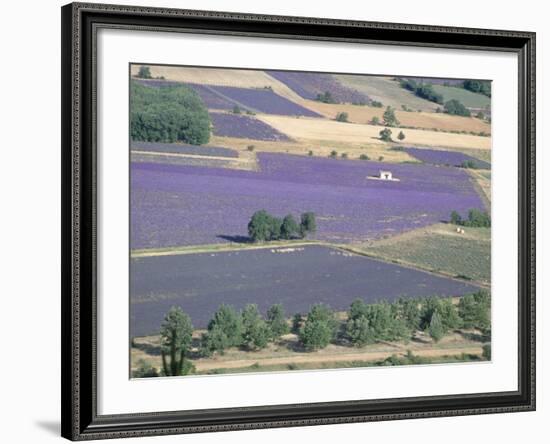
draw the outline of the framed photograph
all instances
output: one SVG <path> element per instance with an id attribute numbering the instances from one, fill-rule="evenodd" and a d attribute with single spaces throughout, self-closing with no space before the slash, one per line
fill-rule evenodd
<path id="1" fill-rule="evenodd" d="M 62 435 L 76 440 L 523 411 L 535 409 L 535 33 L 508 31 L 74 3 L 62 7 Z"/>

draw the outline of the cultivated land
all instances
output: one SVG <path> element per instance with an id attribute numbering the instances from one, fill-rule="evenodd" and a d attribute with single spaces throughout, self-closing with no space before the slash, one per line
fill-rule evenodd
<path id="1" fill-rule="evenodd" d="M 431 130 L 436 129 L 439 131 L 462 131 L 479 133 L 482 132 L 489 134 L 491 130 L 490 124 L 475 117 L 468 117 L 456 116 L 443 113 L 423 112 L 407 112 L 396 109 L 395 114 L 401 125 L 418 128 Z M 328 104 L 310 100 L 303 100 L 302 105 L 333 120 L 337 114 L 341 112 L 348 112 L 348 120 L 353 123 L 357 123 L 366 124 L 370 123 L 373 117 L 378 117 L 383 123 L 383 114 L 386 108 L 378 108 L 348 104 Z M 411 130 L 405 129 L 402 130 L 407 133 Z"/>
<path id="2" fill-rule="evenodd" d="M 359 250 L 376 257 L 387 260 L 422 268 L 431 271 L 466 278 L 484 285 L 489 285 L 491 280 L 491 244 L 490 229 L 466 227 L 463 234 L 456 233 L 456 226 L 448 224 L 436 224 L 382 240 L 355 245 Z"/>
<path id="3" fill-rule="evenodd" d="M 322 141 L 356 143 L 371 143 L 388 144 L 379 139 L 379 133 L 383 127 L 373 125 L 349 123 L 302 117 L 298 118 L 284 116 L 264 115 L 258 115 L 257 118 L 293 138 L 315 141 Z M 466 134 L 458 134 L 408 129 L 405 131 L 407 143 L 417 145 L 447 147 L 466 149 L 482 149 L 489 150 L 491 146 L 491 138 Z M 396 138 L 400 128 L 393 128 L 393 137 Z"/>
<path id="4" fill-rule="evenodd" d="M 389 77 L 367 76 L 345 75 L 334 75 L 342 84 L 356 89 L 366 94 L 372 99 L 383 103 L 384 106 L 391 106 L 400 110 L 403 104 L 414 111 L 420 110 L 429 112 L 433 112 L 441 106 L 430 101 L 417 97 L 411 92 L 401 87 L 399 82 Z"/>
<path id="5" fill-rule="evenodd" d="M 229 304 L 240 310 L 248 303 L 257 303 L 261 312 L 265 313 L 272 304 L 282 304 L 289 314 L 306 313 L 311 305 L 322 302 L 339 311 L 346 310 L 354 299 L 360 298 L 371 303 L 383 300 L 392 301 L 400 297 L 417 297 L 426 295 L 455 296 L 476 292 L 478 288 L 466 282 L 437 276 L 413 269 L 379 261 L 343 250 L 313 245 L 297 247 L 287 247 L 199 254 L 144 257 L 131 260 L 131 293 L 130 328 L 131 336 L 143 336 L 156 332 L 170 306 L 178 305 L 190 316 L 195 327 L 204 328 L 220 304 Z"/>
<path id="6" fill-rule="evenodd" d="M 464 106 L 472 108 L 484 108 L 491 105 L 491 99 L 487 96 L 469 91 L 465 89 L 456 87 L 439 85 L 434 85 L 433 87 L 435 91 L 443 95 L 445 101 L 453 99 L 459 100 Z"/>
<path id="7" fill-rule="evenodd" d="M 282 303 L 288 319 L 296 312 L 305 314 L 313 304 L 323 302 L 331 306 L 340 322 L 346 322 L 349 303 L 358 298 L 369 303 L 414 297 L 452 296 L 455 306 L 462 295 L 490 288 L 491 229 L 463 227 L 464 233 L 457 233 L 456 226 L 445 223 L 454 209 L 465 218 L 469 209 L 490 210 L 491 170 L 457 168 L 466 159 L 479 159 L 477 166 L 490 168 L 492 138 L 450 131 L 491 133 L 491 125 L 485 121 L 434 112 L 442 106 L 418 97 L 390 77 L 357 76 L 245 70 L 150 66 L 151 79 L 138 82 L 153 89 L 185 84 L 197 93 L 212 121 L 209 143 L 199 146 L 180 143 L 133 142 L 131 150 L 131 266 L 130 322 L 132 371 L 144 361 L 162 369 L 158 332 L 164 316 L 174 304 L 190 315 L 195 328 L 188 356 L 199 375 L 241 372 L 278 371 L 485 360 L 481 347 L 491 341 L 486 330 L 452 328 L 436 343 L 426 330 L 415 332 L 410 342 L 376 340 L 375 344 L 353 348 L 343 330 L 327 348 L 307 352 L 297 334 L 288 334 L 259 351 L 233 347 L 205 358 L 201 352 L 201 337 L 212 315 L 222 303 L 240 310 L 248 303 L 258 304 L 262 317 L 270 305 Z M 246 226 L 252 214 L 262 208 L 278 218 L 290 213 L 298 219 L 305 210 L 315 213 L 317 230 L 306 238 L 252 243 Z M 416 128 L 391 128 L 394 142 L 382 142 L 379 132 L 385 127 L 367 124 L 375 115 L 381 119 L 387 105 L 393 106 L 402 125 Z M 462 89 L 435 85 L 448 99 L 456 98 L 470 108 L 484 108 L 491 99 Z M 322 103 L 314 98 L 328 91 L 340 104 Z M 377 180 L 382 169 L 392 172 L 396 181 Z M 337 112 L 347 112 L 350 123 L 333 121 Z M 383 103 L 383 109 L 367 106 L 372 99 Z M 156 127 L 152 141 L 162 137 L 162 129 Z M 396 142 L 400 130 L 406 134 L 405 141 Z M 138 74 L 139 66 L 132 66 L 132 74 Z M 401 111 L 402 104 L 414 112 Z"/>
<path id="8" fill-rule="evenodd" d="M 259 88 L 270 87 L 279 95 L 294 101 L 300 101 L 301 97 L 285 85 L 262 71 L 251 70 L 229 69 L 220 70 L 208 68 L 198 68 L 190 67 L 183 69 L 179 67 L 149 65 L 152 77 L 164 77 L 166 80 L 187 83 L 250 88 Z M 140 65 L 132 65 L 132 76 L 138 73 Z"/>

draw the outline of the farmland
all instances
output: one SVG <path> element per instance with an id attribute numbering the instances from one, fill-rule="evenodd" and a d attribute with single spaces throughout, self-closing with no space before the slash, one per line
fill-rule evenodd
<path id="1" fill-rule="evenodd" d="M 475 286 L 465 282 L 441 277 L 412 269 L 382 262 L 365 257 L 322 246 L 307 246 L 293 249 L 262 249 L 208 254 L 176 255 L 131 259 L 131 336 L 143 336 L 156 332 L 166 311 L 173 305 L 181 306 L 190 316 L 195 327 L 204 329 L 214 312 L 223 302 L 241 310 L 247 303 L 254 302 L 258 304 L 260 311 L 265 313 L 268 307 L 276 303 L 282 304 L 289 313 L 306 312 L 312 304 L 323 302 L 338 310 L 345 310 L 353 300 L 359 297 L 368 302 L 426 295 L 457 296 L 478 290 Z"/>
<path id="2" fill-rule="evenodd" d="M 490 360 L 491 204 L 491 118 L 448 115 L 442 105 L 420 98 L 391 77 L 261 70 L 132 65 L 130 85 L 130 305 L 131 373 L 133 377 L 320 369 Z M 446 79 L 430 79 L 431 83 L 473 108 L 474 100 L 489 101 L 465 90 L 445 85 Z M 167 346 L 173 339 L 180 349 L 167 356 Z M 391 133 L 384 132 L 384 118 Z"/>
<path id="3" fill-rule="evenodd" d="M 266 115 L 260 115 L 256 117 L 280 131 L 295 139 L 306 139 L 310 141 L 328 141 L 352 143 L 372 143 L 387 144 L 379 139 L 380 126 L 339 122 L 319 119 L 293 118 L 284 116 Z M 466 149 L 480 149 L 489 150 L 491 146 L 491 138 L 464 134 L 454 134 L 421 130 L 405 129 L 407 143 L 424 146 L 448 147 Z"/>
<path id="4" fill-rule="evenodd" d="M 376 257 L 415 266 L 426 270 L 445 273 L 451 276 L 461 276 L 488 285 L 491 280 L 491 246 L 490 231 L 480 228 L 466 228 L 464 234 L 458 234 L 454 228 L 446 224 L 435 224 L 435 225 L 422 228 L 393 237 L 372 242 L 357 246 L 359 250 Z"/>
<path id="5" fill-rule="evenodd" d="M 436 129 L 439 131 L 460 131 L 480 133 L 490 133 L 490 127 L 488 123 L 473 117 L 468 117 L 456 116 L 443 113 L 423 112 L 409 112 L 403 111 L 397 108 L 395 114 L 401 125 L 407 127 L 411 127 L 430 130 Z M 301 102 L 304 106 L 330 119 L 334 119 L 338 112 L 346 112 L 350 122 L 366 124 L 370 123 L 373 117 L 377 117 L 382 121 L 385 108 L 377 108 L 366 106 L 360 106 L 348 104 L 329 104 L 309 100 Z"/>
<path id="6" fill-rule="evenodd" d="M 131 241 L 133 249 L 229 242 L 236 239 L 246 239 L 246 223 L 253 212 L 260 208 L 280 216 L 306 209 L 317 214 L 319 229 L 316 237 L 322 240 L 343 243 L 362 241 L 405 231 L 448 219 L 450 212 L 455 209 L 464 215 L 470 208 L 483 208 L 483 203 L 474 189 L 467 173 L 459 169 L 410 164 L 395 164 L 392 169 L 399 182 L 387 183 L 366 179 L 379 173 L 380 162 L 362 162 L 259 153 L 260 171 L 246 171 L 223 168 L 193 167 L 142 163 L 132 164 L 131 177 Z M 391 208 L 386 205 L 388 201 L 394 202 Z"/>
<path id="7" fill-rule="evenodd" d="M 414 157 L 425 163 L 436 165 L 443 165 L 460 167 L 469 162 L 477 169 L 490 169 L 490 163 L 482 161 L 466 154 L 458 152 L 439 150 L 415 148 L 404 148 L 405 151 Z"/>
<path id="8" fill-rule="evenodd" d="M 463 88 L 439 85 L 434 85 L 433 87 L 435 91 L 443 95 L 445 101 L 454 99 L 458 100 L 467 107 L 472 108 L 485 108 L 490 105 L 491 99 L 488 97 L 478 93 L 474 93 Z"/>
<path id="9" fill-rule="evenodd" d="M 290 141 L 289 137 L 261 121 L 250 116 L 225 113 L 215 113 L 211 112 L 210 115 L 213 125 L 213 134 L 218 136 L 227 137 L 235 137 L 267 141 Z"/>

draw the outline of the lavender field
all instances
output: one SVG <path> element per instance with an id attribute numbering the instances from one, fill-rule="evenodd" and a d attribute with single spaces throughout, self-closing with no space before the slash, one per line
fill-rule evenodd
<path id="1" fill-rule="evenodd" d="M 272 304 L 281 303 L 289 316 L 297 312 L 306 313 L 312 304 L 322 302 L 337 310 L 345 310 L 354 299 L 361 298 L 367 302 L 392 301 L 399 297 L 444 296 L 458 296 L 477 291 L 477 286 L 357 255 L 344 254 L 338 250 L 319 246 L 309 246 L 285 253 L 270 249 L 237 251 L 233 252 L 138 258 L 131 261 L 131 278 L 130 333 L 131 337 L 157 333 L 164 315 L 172 305 L 177 305 L 190 315 L 195 328 L 205 328 L 214 311 L 223 303 L 231 305 L 240 310 L 248 303 L 256 303 L 263 314 Z"/>
<path id="2" fill-rule="evenodd" d="M 211 111 L 210 116 L 213 126 L 213 133 L 218 136 L 242 138 L 269 141 L 290 141 L 290 138 L 269 125 L 259 120 L 249 116 L 236 114 L 222 113 L 212 113 Z"/>
<path id="3" fill-rule="evenodd" d="M 346 103 L 368 103 L 370 100 L 368 96 L 356 90 L 344 86 L 330 74 L 281 71 L 265 71 L 271 76 L 284 83 L 301 97 L 306 99 L 315 100 L 318 94 L 322 94 L 328 91 L 337 102 Z"/>
<path id="4" fill-rule="evenodd" d="M 182 143 L 169 143 L 151 142 L 133 141 L 131 144 L 131 150 L 133 151 L 166 153 L 185 154 L 207 156 L 224 157 L 237 158 L 238 154 L 237 151 L 228 148 L 200 145 L 202 146 L 184 144 Z"/>
<path id="5" fill-rule="evenodd" d="M 439 165 L 454 166 L 458 167 L 462 166 L 464 162 L 473 162 L 477 168 L 484 169 L 491 169 L 491 164 L 460 152 L 437 150 L 421 148 L 411 148 L 403 148 L 407 153 L 419 160 L 425 163 L 435 165 Z"/>
<path id="6" fill-rule="evenodd" d="M 455 210 L 465 216 L 470 208 L 485 209 L 465 170 L 419 164 L 382 164 L 377 162 L 325 159 L 267 153 L 258 153 L 260 171 L 252 171 L 146 163 L 131 163 L 131 248 L 136 249 L 205 244 L 247 240 L 247 224 L 253 212 L 262 209 L 281 217 L 289 213 L 296 216 L 305 211 L 314 211 L 317 219 L 316 239 L 341 243 L 369 240 L 395 234 L 448 219 L 451 211 Z M 392 182 L 366 179 L 378 175 L 380 169 L 390 169 L 399 182 Z"/>

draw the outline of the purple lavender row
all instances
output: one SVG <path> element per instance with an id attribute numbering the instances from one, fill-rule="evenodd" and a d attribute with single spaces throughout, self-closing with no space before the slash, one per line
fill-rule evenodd
<path id="1" fill-rule="evenodd" d="M 438 150 L 419 148 L 403 148 L 406 152 L 422 162 L 437 165 L 441 165 L 461 167 L 470 162 L 475 168 L 486 169 L 491 169 L 491 164 L 460 152 Z"/>
<path id="2" fill-rule="evenodd" d="M 218 136 L 242 138 L 269 141 L 290 141 L 291 139 L 271 126 L 257 119 L 244 115 L 224 113 L 210 113 L 213 126 L 213 133 Z"/>

